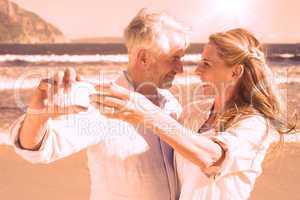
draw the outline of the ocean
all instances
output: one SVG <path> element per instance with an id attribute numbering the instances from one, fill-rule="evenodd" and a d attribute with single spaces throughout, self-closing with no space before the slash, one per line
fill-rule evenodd
<path id="1" fill-rule="evenodd" d="M 33 88 L 37 86 L 41 78 L 45 78 L 52 74 L 58 70 L 62 70 L 67 67 L 74 67 L 85 79 L 96 80 L 101 76 L 109 80 L 114 79 L 121 71 L 125 69 L 128 59 L 125 46 L 122 44 L 40 44 L 31 45 L 10 44 L 0 44 L 0 109 L 1 113 L 0 120 L 0 130 L 6 131 L 12 121 L 21 114 L 23 113 Z M 300 97 L 300 49 L 298 44 L 267 44 L 265 47 L 267 58 L 267 62 L 274 72 L 277 84 L 281 87 L 287 100 L 288 107 L 291 113 L 300 113 L 300 107 L 299 103 Z M 201 50 L 204 44 L 192 44 L 183 58 L 184 66 L 184 73 L 177 76 L 174 81 L 174 87 L 170 89 L 176 97 L 187 96 L 184 93 L 178 94 L 178 87 L 185 88 L 182 91 L 192 90 L 193 86 L 200 83 L 199 77 L 193 75 L 193 71 L 201 57 Z M 186 104 L 190 100 L 186 100 L 179 99 L 182 104 Z"/>

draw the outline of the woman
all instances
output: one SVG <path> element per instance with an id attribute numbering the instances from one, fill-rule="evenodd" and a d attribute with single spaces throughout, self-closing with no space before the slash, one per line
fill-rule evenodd
<path id="1" fill-rule="evenodd" d="M 130 94 L 128 90 L 114 85 L 110 86 L 111 97 L 104 97 L 100 103 L 121 111 L 109 115 L 134 123 L 144 122 L 148 127 L 152 127 L 158 136 L 173 147 L 176 152 L 176 160 L 180 191 L 180 200 L 217 199 L 248 199 L 256 179 L 261 173 L 261 165 L 269 146 L 275 137 L 292 131 L 296 126 L 283 121 L 284 114 L 280 100 L 271 82 L 272 74 L 266 63 L 260 42 L 250 33 L 243 29 L 234 29 L 226 32 L 213 34 L 209 38 L 209 42 L 205 47 L 202 55 L 202 59 L 195 72 L 200 78 L 213 86 L 216 92 L 213 106 L 207 120 L 203 123 L 198 132 L 194 132 L 184 127 L 174 119 L 164 113 L 147 99 L 138 93 Z"/>

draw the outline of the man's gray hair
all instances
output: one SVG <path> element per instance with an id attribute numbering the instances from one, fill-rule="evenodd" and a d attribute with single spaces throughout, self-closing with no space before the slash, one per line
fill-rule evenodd
<path id="1" fill-rule="evenodd" d="M 140 48 L 157 50 L 162 52 L 167 53 L 171 50 L 171 45 L 174 44 L 184 49 L 188 47 L 189 43 L 189 29 L 188 29 L 176 21 L 168 15 L 164 13 L 157 13 L 149 12 L 146 8 L 141 9 L 126 28 L 124 32 L 124 37 L 127 48 L 129 52 Z"/>

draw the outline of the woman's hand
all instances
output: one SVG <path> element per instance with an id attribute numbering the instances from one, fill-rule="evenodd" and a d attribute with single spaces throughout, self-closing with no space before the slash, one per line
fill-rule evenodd
<path id="1" fill-rule="evenodd" d="M 23 148 L 31 150 L 35 150 L 39 148 L 45 133 L 41 131 L 49 118 L 54 118 L 59 117 L 63 115 L 74 114 L 87 110 L 88 109 L 75 105 L 69 105 L 65 106 L 57 105 L 54 98 L 56 94 L 68 94 L 69 90 L 72 88 L 72 84 L 79 80 L 75 70 L 71 68 L 67 68 L 64 72 L 57 72 L 54 76 L 47 79 L 41 80 L 38 86 L 34 91 L 29 103 L 25 118 L 23 124 L 20 129 L 19 138 L 20 143 Z"/>
<path id="2" fill-rule="evenodd" d="M 119 86 L 114 83 L 110 83 L 108 84 L 104 84 L 98 85 L 94 88 L 100 93 L 90 95 L 90 100 L 92 105 L 96 107 L 101 113 L 108 117 L 120 119 L 134 124 L 142 123 L 149 118 L 154 117 L 155 113 L 162 112 L 160 108 L 155 105 L 149 100 L 141 94 L 127 89 L 123 87 Z"/>
<path id="3" fill-rule="evenodd" d="M 76 99 L 80 99 L 80 97 L 72 96 L 71 103 L 69 98 L 67 102 L 62 102 L 66 99 L 62 99 L 62 97 L 71 96 L 71 92 L 70 92 L 73 87 L 80 79 L 79 74 L 78 76 L 73 68 L 67 68 L 64 72 L 60 71 L 56 72 L 54 76 L 49 78 L 50 79 L 45 79 L 41 80 L 38 86 L 34 91 L 29 103 L 28 107 L 27 114 L 34 114 L 40 116 L 38 117 L 44 116 L 48 118 L 51 117 L 55 118 L 64 115 L 73 114 L 84 111 L 88 109 L 73 103 L 74 103 Z"/>

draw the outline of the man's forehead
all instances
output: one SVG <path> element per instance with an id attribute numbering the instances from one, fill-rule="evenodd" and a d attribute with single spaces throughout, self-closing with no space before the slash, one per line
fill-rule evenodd
<path id="1" fill-rule="evenodd" d="M 160 56 L 162 58 L 168 58 L 176 56 L 183 57 L 185 54 L 186 49 L 185 49 L 178 47 L 176 48 L 169 49 L 171 50 L 168 52 L 161 53 Z"/>
<path id="2" fill-rule="evenodd" d="M 188 37 L 186 34 L 179 32 L 173 31 L 169 31 L 171 32 L 162 33 L 160 37 L 161 41 L 159 41 L 164 43 L 163 47 L 164 46 L 167 54 L 171 54 L 183 52 L 185 51 L 188 45 Z"/>

